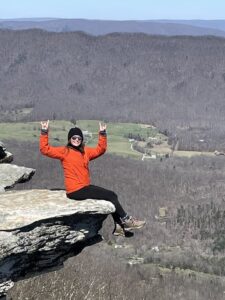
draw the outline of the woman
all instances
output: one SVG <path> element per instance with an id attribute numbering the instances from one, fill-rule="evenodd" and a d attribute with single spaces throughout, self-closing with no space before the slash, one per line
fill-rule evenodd
<path id="1" fill-rule="evenodd" d="M 99 131 L 98 144 L 95 148 L 87 147 L 83 142 L 83 132 L 77 127 L 71 128 L 68 133 L 68 142 L 67 146 L 55 147 L 50 146 L 48 142 L 49 121 L 41 122 L 40 149 L 42 154 L 52 158 L 58 159 L 61 161 L 64 172 L 64 180 L 67 196 L 68 198 L 76 200 L 82 200 L 90 198 L 93 199 L 103 199 L 114 204 L 116 211 L 112 214 L 115 224 L 113 234 L 116 235 L 126 236 L 127 232 L 132 229 L 137 229 L 141 228 L 145 225 L 145 221 L 140 221 L 128 215 L 124 210 L 119 202 L 116 194 L 112 191 L 96 186 L 90 184 L 90 177 L 88 165 L 90 160 L 92 160 L 102 155 L 106 150 L 107 146 L 106 125 L 99 123 L 100 129 Z"/>

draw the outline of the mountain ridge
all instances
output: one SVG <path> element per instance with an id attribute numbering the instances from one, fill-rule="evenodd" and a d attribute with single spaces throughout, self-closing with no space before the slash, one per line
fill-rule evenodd
<path id="1" fill-rule="evenodd" d="M 79 31 L 83 31 L 89 34 L 96 35 L 103 35 L 115 32 L 142 32 L 148 34 L 175 35 L 206 35 L 225 36 L 225 21 L 221 21 L 218 24 L 211 21 L 199 21 L 191 20 L 187 21 L 183 20 L 126 20 L 121 21 L 107 20 L 72 19 L 55 18 L 48 18 L 44 19 L 40 18 L 36 19 L 22 19 L 0 20 L 0 28 L 5 28 L 19 30 L 37 28 L 49 31 L 62 32 Z"/>

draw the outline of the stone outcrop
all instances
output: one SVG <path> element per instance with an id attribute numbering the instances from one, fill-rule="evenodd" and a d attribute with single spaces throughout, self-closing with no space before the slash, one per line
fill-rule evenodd
<path id="1" fill-rule="evenodd" d="M 5 150 L 5 146 L 0 142 L 1 150 L 0 171 L 0 296 L 6 294 L 8 289 L 13 286 L 13 282 L 27 275 L 51 268 L 62 264 L 67 257 L 77 254 L 86 246 L 101 240 L 99 233 L 103 222 L 107 215 L 115 211 L 115 208 L 111 202 L 90 199 L 83 201 L 76 201 L 68 199 L 64 191 L 35 190 L 17 191 L 4 191 L 12 187 L 17 183 L 24 182 L 31 179 L 36 170 L 9 164 L 13 159 L 13 155 Z"/>
<path id="2" fill-rule="evenodd" d="M 6 148 L 4 144 L 0 141 L 0 163 L 11 163 L 13 160 L 13 154 L 7 151 L 6 152 Z"/>
<path id="3" fill-rule="evenodd" d="M 17 166 L 12 164 L 3 163 L 1 164 L 0 165 L 0 192 L 4 192 L 6 188 L 7 189 L 11 188 L 15 186 L 15 184 L 27 181 L 31 179 L 35 172 L 35 169 Z"/>
<path id="4" fill-rule="evenodd" d="M 26 191 L 14 191 L 6 192 L 0 195 L 0 295 L 3 294 L 13 285 L 13 282 L 33 272 L 38 272 L 62 264 L 65 259 L 70 256 L 79 253 L 86 246 L 98 241 L 102 238 L 98 233 L 102 226 L 102 223 L 107 216 L 116 210 L 112 203 L 103 200 L 94 200 L 90 199 L 82 201 L 75 201 L 67 198 L 64 191 L 34 190 L 28 190 Z"/>
<path id="5" fill-rule="evenodd" d="M 13 154 L 7 151 L 5 151 L 6 156 L 4 158 L 0 159 L 0 164 L 5 163 L 11 163 L 13 160 Z"/>
<path id="6" fill-rule="evenodd" d="M 15 184 L 27 181 L 31 179 L 35 172 L 35 169 L 22 167 L 16 165 L 10 164 L 13 160 L 13 154 L 7 151 L 5 146 L 0 140 L 0 154 L 1 152 L 0 159 L 0 193 L 4 192 L 6 188 L 7 189 L 11 188 L 15 186 Z"/>

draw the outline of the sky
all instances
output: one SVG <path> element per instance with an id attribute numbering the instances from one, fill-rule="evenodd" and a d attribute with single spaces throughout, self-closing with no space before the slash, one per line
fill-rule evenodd
<path id="1" fill-rule="evenodd" d="M 225 19 L 225 0 L 0 0 L 0 19 L 29 18 L 72 18 L 110 20 L 141 20 L 164 19 L 197 19 L 208 20 Z"/>

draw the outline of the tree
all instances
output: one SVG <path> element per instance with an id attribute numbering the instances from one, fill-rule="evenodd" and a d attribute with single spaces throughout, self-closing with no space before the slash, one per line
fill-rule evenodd
<path id="1" fill-rule="evenodd" d="M 75 118 L 72 118 L 71 117 L 70 122 L 75 126 L 77 122 Z"/>

